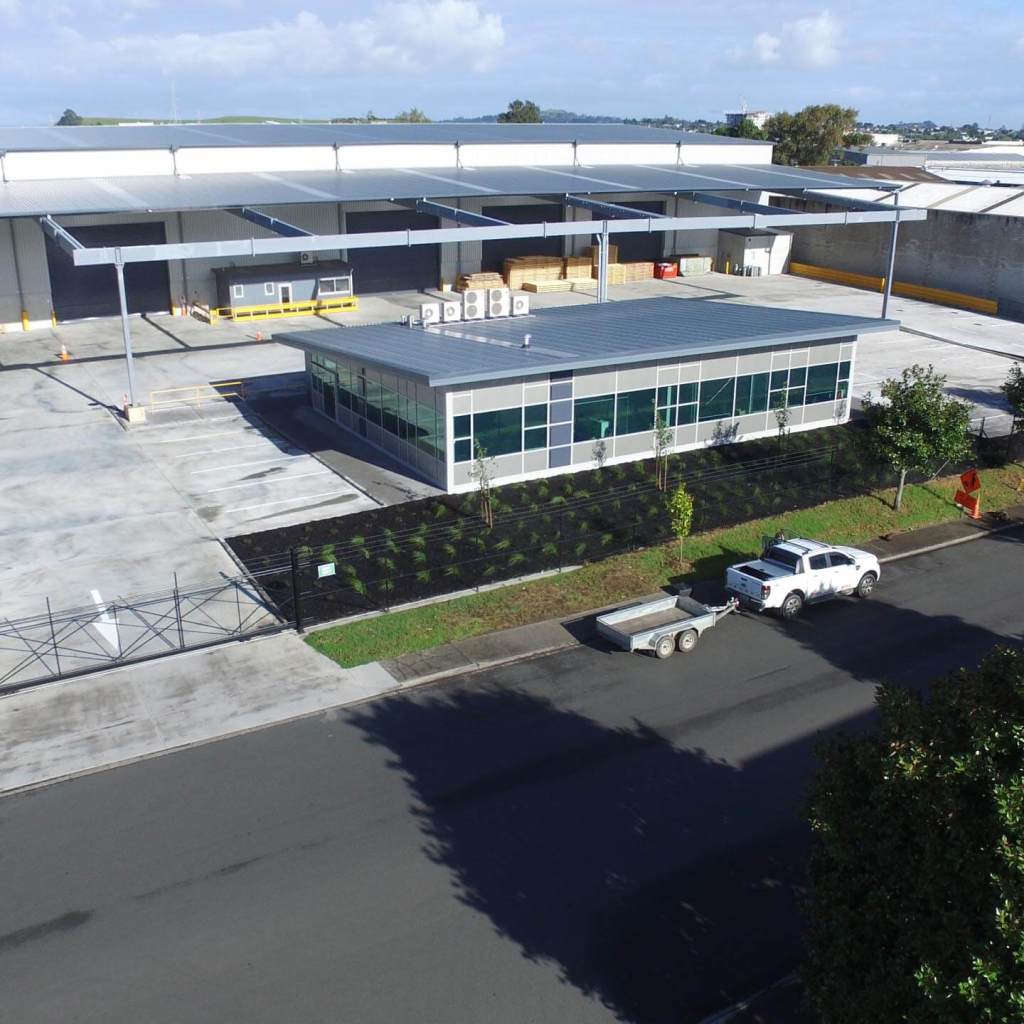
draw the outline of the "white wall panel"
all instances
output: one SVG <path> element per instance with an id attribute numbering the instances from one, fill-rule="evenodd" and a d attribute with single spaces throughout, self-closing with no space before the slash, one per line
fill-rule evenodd
<path id="1" fill-rule="evenodd" d="M 343 169 L 402 168 L 454 168 L 456 164 L 456 151 L 453 145 L 387 145 L 383 146 L 341 146 L 338 150 L 338 168 Z M 330 149 L 331 167 L 334 167 L 334 153 Z"/>
<path id="2" fill-rule="evenodd" d="M 334 170 L 335 166 L 333 146 L 297 146 L 293 147 L 239 147 L 179 149 L 176 156 L 178 173 L 185 174 L 242 172 L 246 173 L 297 170 Z"/>
<path id="3" fill-rule="evenodd" d="M 9 181 L 142 175 L 169 175 L 174 173 L 173 159 L 169 149 L 151 150 L 70 151 L 66 152 L 10 152 L 4 158 L 6 176 Z"/>
<path id="4" fill-rule="evenodd" d="M 674 143 L 655 143 L 651 144 L 580 144 L 577 148 L 577 160 L 581 165 L 650 164 L 676 164 L 678 149 Z M 688 147 L 684 147 L 684 157 Z"/>
<path id="5" fill-rule="evenodd" d="M 560 166 L 572 166 L 574 159 L 574 148 L 571 143 L 551 144 L 508 144 L 464 145 L 460 147 L 460 159 L 463 167 L 479 167 L 533 164 Z"/>
<path id="6" fill-rule="evenodd" d="M 771 163 L 773 146 L 764 144 L 747 145 L 739 144 L 718 144 L 702 145 L 682 146 L 682 160 L 684 165 L 689 166 L 704 164 L 762 165 Z"/>

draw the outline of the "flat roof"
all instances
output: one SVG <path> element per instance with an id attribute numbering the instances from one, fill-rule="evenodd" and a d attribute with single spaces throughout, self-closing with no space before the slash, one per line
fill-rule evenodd
<path id="1" fill-rule="evenodd" d="M 23 152 L 177 148 L 307 146 L 314 145 L 380 145 L 542 143 L 652 143 L 692 145 L 757 145 L 757 140 L 739 140 L 724 136 L 617 123 L 548 123 L 526 124 L 440 122 L 423 124 L 328 124 L 198 124 L 0 127 L 0 151 Z"/>
<path id="2" fill-rule="evenodd" d="M 898 329 L 900 321 L 705 300 L 662 297 L 543 309 L 530 316 L 466 322 L 422 328 L 391 324 L 273 334 L 273 340 L 295 348 L 344 356 L 386 368 L 436 387 L 492 381 L 569 370 L 609 367 L 835 339 L 870 332 Z M 526 334 L 530 335 L 529 348 L 522 345 Z"/>
<path id="3" fill-rule="evenodd" d="M 775 191 L 840 188 L 879 188 L 878 182 L 848 178 L 775 165 L 624 165 L 591 166 L 505 166 L 478 168 L 396 169 L 193 174 L 11 181 L 0 184 L 0 217 L 200 210 L 247 206 L 473 197 L 496 200 L 513 195 L 616 194 L 635 192 L 685 193 L 689 191 Z"/>

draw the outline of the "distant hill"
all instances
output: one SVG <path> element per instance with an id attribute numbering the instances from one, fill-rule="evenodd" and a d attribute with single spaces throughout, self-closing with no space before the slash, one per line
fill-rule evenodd
<path id="1" fill-rule="evenodd" d="M 582 114 L 560 109 L 541 109 L 541 117 L 543 122 L 554 123 L 623 123 L 623 118 L 614 116 Z M 495 123 L 498 119 L 498 114 L 488 114 L 472 117 L 457 117 L 448 119 L 454 123 Z"/>

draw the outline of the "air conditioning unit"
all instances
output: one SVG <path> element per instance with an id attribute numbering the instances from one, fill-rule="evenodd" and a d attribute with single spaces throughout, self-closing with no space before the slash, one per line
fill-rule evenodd
<path id="1" fill-rule="evenodd" d="M 487 291 L 487 312 L 489 317 L 504 317 L 509 316 L 511 307 L 510 302 L 510 290 L 506 288 L 489 288 Z"/>
<path id="2" fill-rule="evenodd" d="M 485 318 L 485 294 L 483 290 L 479 289 L 469 289 L 463 293 L 463 315 L 466 320 L 478 320 Z"/>
<path id="3" fill-rule="evenodd" d="M 529 296 L 525 294 L 513 295 L 511 298 L 511 314 L 514 316 L 528 315 L 529 311 Z"/>
<path id="4" fill-rule="evenodd" d="M 299 261 L 301 265 L 312 265 L 315 261 L 315 254 L 312 252 L 301 252 Z"/>
<path id="5" fill-rule="evenodd" d="M 458 301 L 444 301 L 441 305 L 441 311 L 442 321 L 446 323 L 461 321 L 462 317 L 462 303 Z"/>
<path id="6" fill-rule="evenodd" d="M 438 302 L 426 302 L 420 304 L 420 320 L 425 324 L 430 324 L 439 322 L 441 318 L 441 304 Z"/>

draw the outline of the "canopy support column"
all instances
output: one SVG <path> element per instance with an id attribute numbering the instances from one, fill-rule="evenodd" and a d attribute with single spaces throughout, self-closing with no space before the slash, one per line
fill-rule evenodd
<path id="1" fill-rule="evenodd" d="M 124 265 L 119 253 L 114 265 L 118 289 L 121 323 L 126 362 L 128 386 L 128 403 L 125 409 L 125 414 L 130 422 L 143 422 L 145 417 L 144 408 L 136 405 L 135 394 L 135 382 L 131 335 L 128 314 L 124 276 Z"/>
<path id="2" fill-rule="evenodd" d="M 892 289 L 898 236 L 899 220 L 898 216 L 892 221 L 887 270 L 883 285 L 883 300 L 881 312 L 881 318 L 886 319 L 889 301 Z M 898 191 L 894 196 L 894 204 L 898 206 Z"/>

